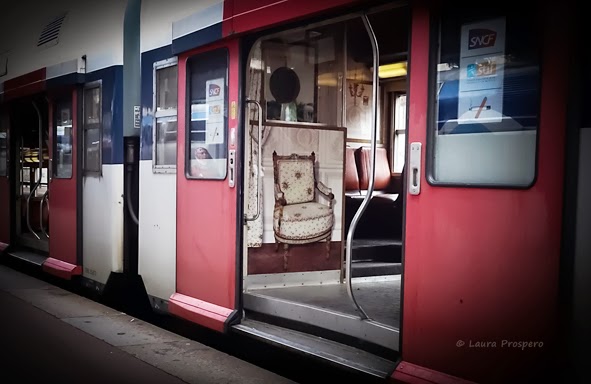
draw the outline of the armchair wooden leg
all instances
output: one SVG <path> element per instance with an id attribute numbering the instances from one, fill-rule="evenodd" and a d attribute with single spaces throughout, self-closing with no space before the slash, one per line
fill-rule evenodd
<path id="1" fill-rule="evenodd" d="M 289 244 L 284 243 L 286 244 L 283 245 L 284 251 L 283 257 L 284 259 L 284 271 L 287 271 L 288 264 L 288 260 Z"/>
<path id="2" fill-rule="evenodd" d="M 326 241 L 326 260 L 329 260 L 330 256 L 331 242 L 330 236 Z"/>

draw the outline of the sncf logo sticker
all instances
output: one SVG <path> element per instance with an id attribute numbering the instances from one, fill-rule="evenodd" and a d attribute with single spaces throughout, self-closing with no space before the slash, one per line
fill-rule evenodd
<path id="1" fill-rule="evenodd" d="M 486 29 L 473 29 L 469 31 L 469 38 L 468 49 L 476 49 L 490 47 L 494 46 L 496 41 L 497 32 L 492 30 Z"/>
<path id="2" fill-rule="evenodd" d="M 221 89 L 218 85 L 214 84 L 210 84 L 209 87 L 209 95 L 210 97 L 219 96 L 220 94 Z"/>

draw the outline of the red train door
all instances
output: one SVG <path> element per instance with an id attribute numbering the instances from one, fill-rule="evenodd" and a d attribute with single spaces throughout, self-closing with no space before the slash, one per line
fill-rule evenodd
<path id="1" fill-rule="evenodd" d="M 415 5 L 413 10 L 408 120 L 407 183 L 404 265 L 402 356 L 405 361 L 475 381 L 504 382 L 551 348 L 557 302 L 562 205 L 567 59 L 565 29 L 557 27 L 557 10 L 530 13 L 514 12 L 507 9 L 463 10 L 447 5 L 436 18 L 441 24 L 432 23 L 432 15 L 427 5 Z"/>
<path id="2" fill-rule="evenodd" d="M 10 145 L 9 138 L 9 116 L 4 110 L 0 110 L 0 251 L 4 250 L 10 243 L 10 193 L 9 170 L 9 149 Z"/>
<path id="3" fill-rule="evenodd" d="M 198 49 L 179 56 L 178 75 L 179 86 L 178 103 L 177 214 L 177 242 L 176 293 L 170 298 L 169 309 L 171 313 L 219 331 L 225 331 L 227 321 L 236 307 L 236 226 L 237 195 L 235 185 L 235 162 L 238 88 L 238 41 L 214 44 L 206 49 Z"/>
<path id="4" fill-rule="evenodd" d="M 78 105 L 77 92 L 74 90 L 54 99 L 50 105 L 49 123 L 50 127 L 51 176 L 49 190 L 49 257 L 42 266 L 46 271 L 67 279 L 82 272 L 78 260 L 78 227 L 77 212 L 78 196 L 77 125 L 77 109 Z"/>

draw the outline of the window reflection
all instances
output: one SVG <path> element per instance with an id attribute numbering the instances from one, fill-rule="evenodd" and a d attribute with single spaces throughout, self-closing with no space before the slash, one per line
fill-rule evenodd
<path id="1" fill-rule="evenodd" d="M 343 75 L 343 24 L 316 27 L 312 29 L 290 31 L 271 37 L 260 42 L 261 58 L 256 58 L 251 61 L 251 69 L 258 72 L 251 77 L 251 87 L 259 87 L 266 113 L 266 119 L 290 122 L 319 123 L 335 126 L 339 124 L 338 104 L 339 92 L 339 81 Z"/>
<path id="2" fill-rule="evenodd" d="M 71 105 L 68 103 L 61 103 L 56 108 L 56 122 L 55 139 L 56 143 L 55 170 L 55 178 L 72 178 L 72 150 L 73 142 Z"/>
<path id="3" fill-rule="evenodd" d="M 228 54 L 225 48 L 197 55 L 189 59 L 188 64 L 190 83 L 190 101 L 187 158 L 187 173 L 190 178 L 213 179 L 225 179 L 227 171 L 227 120 L 228 116 L 227 83 Z"/>

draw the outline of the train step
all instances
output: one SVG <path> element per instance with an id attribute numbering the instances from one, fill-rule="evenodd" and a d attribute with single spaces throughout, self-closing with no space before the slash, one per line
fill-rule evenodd
<path id="1" fill-rule="evenodd" d="M 380 378 L 386 378 L 392 373 L 396 365 L 396 361 L 391 361 L 363 350 L 320 337 L 247 318 L 232 327 L 236 332 L 260 339 L 278 347 L 285 348 L 319 359 L 339 367 L 365 373 Z"/>
<path id="2" fill-rule="evenodd" d="M 352 277 L 356 278 L 359 277 L 386 276 L 394 275 L 398 275 L 402 273 L 402 264 L 400 263 L 376 262 L 372 261 L 353 261 L 352 266 Z"/>
<path id="3" fill-rule="evenodd" d="M 402 242 L 398 240 L 382 239 L 354 239 L 352 246 L 352 257 L 353 261 L 358 261 L 369 260 L 377 262 L 382 262 L 401 263 L 401 254 Z"/>
<path id="4" fill-rule="evenodd" d="M 24 248 L 19 247 L 17 248 L 10 248 L 5 251 L 7 255 L 20 260 L 36 266 L 42 266 L 48 257 L 48 255 L 37 251 L 31 250 Z"/>

